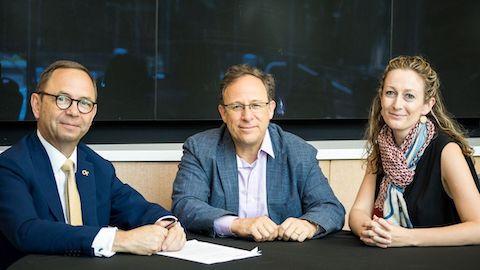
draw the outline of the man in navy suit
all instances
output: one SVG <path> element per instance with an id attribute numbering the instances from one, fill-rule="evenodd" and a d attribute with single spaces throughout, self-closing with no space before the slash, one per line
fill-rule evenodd
<path id="1" fill-rule="evenodd" d="M 302 241 L 316 237 L 320 237 L 342 228 L 344 221 L 345 210 L 333 193 L 319 167 L 316 157 L 316 149 L 297 136 L 284 131 L 277 125 L 270 123 L 275 109 L 273 77 L 247 65 L 237 65 L 228 69 L 221 84 L 219 112 L 225 124 L 219 128 L 206 131 L 190 137 L 184 144 L 184 152 L 174 184 L 173 199 L 173 211 L 188 230 L 213 236 L 234 236 L 252 238 L 257 241 L 271 241 L 277 239 L 288 241 Z"/>
<path id="2" fill-rule="evenodd" d="M 159 205 L 147 202 L 140 194 L 117 178 L 112 164 L 101 157 L 84 144 L 79 142 L 89 129 L 97 110 L 95 81 L 86 68 L 76 62 L 66 61 L 57 61 L 48 67 L 41 75 L 37 90 L 31 97 L 31 107 L 37 122 L 37 130 L 0 155 L 0 268 L 4 268 L 23 255 L 30 253 L 100 256 L 108 257 L 120 252 L 148 255 L 161 251 L 181 250 L 185 242 L 185 232 L 174 216 Z"/>

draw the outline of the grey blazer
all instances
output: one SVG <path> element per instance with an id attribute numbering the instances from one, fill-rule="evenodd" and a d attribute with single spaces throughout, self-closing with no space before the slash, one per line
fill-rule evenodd
<path id="1" fill-rule="evenodd" d="M 188 138 L 183 147 L 183 155 L 173 187 L 173 212 L 180 220 L 188 231 L 214 236 L 213 225 L 214 220 L 225 215 L 238 215 L 239 203 L 239 193 L 236 156 L 234 144 L 226 126 L 205 131 Z M 268 156 L 266 178 L 267 200 L 269 216 L 275 223 L 279 224 L 289 217 L 305 219 L 321 226 L 326 231 L 316 236 L 322 236 L 341 229 L 344 223 L 345 210 L 333 193 L 326 179 L 318 165 L 316 157 L 316 149 L 297 136 L 284 131 L 278 126 L 271 123 L 269 127 L 275 158 Z"/>

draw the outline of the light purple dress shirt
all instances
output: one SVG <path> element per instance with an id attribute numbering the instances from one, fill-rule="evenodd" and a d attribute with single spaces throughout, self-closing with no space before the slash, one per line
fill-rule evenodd
<path id="1" fill-rule="evenodd" d="M 219 218 L 214 221 L 214 230 L 217 236 L 225 237 L 233 235 L 231 231 L 231 225 L 234 219 L 239 218 L 244 218 L 264 216 L 268 216 L 266 184 L 267 155 L 269 155 L 273 158 L 275 158 L 269 131 L 267 130 L 260 149 L 257 154 L 257 159 L 251 164 L 242 159 L 238 155 L 236 156 L 238 173 L 239 199 L 239 212 L 238 216 L 227 215 Z"/>

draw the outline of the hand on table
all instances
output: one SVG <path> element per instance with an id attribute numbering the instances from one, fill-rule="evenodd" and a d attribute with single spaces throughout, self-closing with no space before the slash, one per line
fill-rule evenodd
<path id="1" fill-rule="evenodd" d="M 112 249 L 115 252 L 126 252 L 134 254 L 143 255 L 151 255 L 156 253 L 162 249 L 162 245 L 166 237 L 167 237 L 168 231 L 166 228 L 156 225 L 147 225 L 140 227 L 127 231 L 118 230 L 115 235 L 114 241 Z"/>
<path id="2" fill-rule="evenodd" d="M 306 239 L 311 239 L 315 234 L 317 230 L 317 225 L 313 224 L 306 220 L 291 217 L 287 219 L 279 226 L 278 231 L 278 239 L 286 241 L 295 241 L 302 242 Z"/>
<path id="3" fill-rule="evenodd" d="M 269 217 L 265 216 L 250 218 L 240 218 L 236 219 L 232 222 L 231 229 L 234 234 L 241 237 L 252 237 L 255 241 L 259 242 L 264 241 L 272 241 L 277 238 L 278 234 L 278 225 L 272 221 Z"/>
<path id="4" fill-rule="evenodd" d="M 373 220 L 367 222 L 363 225 L 365 229 L 360 233 L 360 239 L 366 244 L 372 246 L 376 246 L 384 248 L 391 247 L 398 247 L 411 245 L 412 243 L 410 235 L 410 229 L 404 228 L 400 226 L 391 224 L 391 223 L 386 221 L 385 219 L 374 216 Z"/>
<path id="5" fill-rule="evenodd" d="M 156 224 L 167 229 L 168 231 L 167 235 L 161 246 L 161 251 L 177 251 L 181 249 L 182 249 L 186 242 L 186 235 L 184 230 L 180 223 L 180 222 L 175 221 L 173 224 L 171 221 L 160 221 L 156 223 L 154 224 Z"/>

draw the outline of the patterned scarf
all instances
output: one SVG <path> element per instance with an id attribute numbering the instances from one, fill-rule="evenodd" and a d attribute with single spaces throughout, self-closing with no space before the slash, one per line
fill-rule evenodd
<path id="1" fill-rule="evenodd" d="M 403 194 L 405 189 L 413 180 L 417 163 L 423 154 L 425 149 L 429 144 L 435 133 L 435 125 L 429 120 L 425 123 L 418 122 L 413 129 L 409 132 L 404 141 L 398 148 L 394 140 L 393 132 L 386 124 L 381 130 L 378 139 L 380 153 L 384 174 L 380 187 L 379 193 L 374 206 L 374 213 L 382 213 L 383 218 L 388 221 L 389 219 L 394 224 L 409 228 L 413 227 L 410 220 Z"/>

